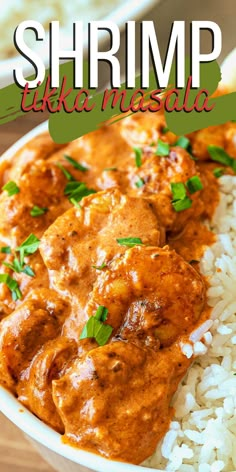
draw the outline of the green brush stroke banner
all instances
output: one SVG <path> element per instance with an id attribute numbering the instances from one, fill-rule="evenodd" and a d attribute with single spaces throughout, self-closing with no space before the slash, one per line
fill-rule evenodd
<path id="1" fill-rule="evenodd" d="M 102 106 L 104 94 L 88 87 L 88 63 L 84 60 L 83 77 L 84 89 L 88 90 L 89 97 L 88 104 L 93 106 L 92 111 L 74 111 L 69 113 L 62 109 L 54 113 L 50 113 L 49 124 L 49 131 L 54 141 L 58 143 L 65 143 L 73 140 L 100 127 L 102 123 L 108 120 L 116 121 L 128 115 L 121 115 L 120 106 L 120 101 L 113 107 L 109 105 L 102 111 Z M 215 105 L 211 111 L 204 111 L 198 112 L 194 109 L 190 112 L 180 111 L 165 112 L 166 119 L 168 128 L 178 135 L 186 134 L 211 125 L 221 124 L 230 120 L 236 120 L 236 91 L 226 95 L 209 99 L 208 106 Z M 21 109 L 23 90 L 14 83 L 0 90 L 0 125 L 15 120 L 18 116 L 23 116 L 26 112 Z M 206 89 L 210 96 L 217 88 L 221 77 L 220 68 L 216 61 L 201 64 L 200 75 L 200 89 L 190 89 L 188 103 L 189 109 L 193 105 L 197 94 L 202 89 Z M 72 61 L 60 65 L 60 85 L 49 99 L 52 108 L 57 107 L 64 76 L 66 78 L 65 93 L 70 89 L 70 93 L 66 98 L 68 109 L 72 108 L 81 89 L 73 89 L 73 79 L 74 73 Z M 44 81 L 37 89 L 30 89 L 25 101 L 25 106 L 30 108 L 35 92 L 36 96 L 35 102 L 38 107 L 42 104 L 47 80 L 50 72 L 47 70 Z M 126 91 L 125 104 L 129 103 L 135 91 L 141 88 L 141 79 L 138 75 L 134 89 L 125 89 L 125 84 L 122 85 L 118 92 Z M 149 89 L 144 92 L 150 93 L 158 87 L 155 75 L 151 70 Z M 175 88 L 175 65 L 173 65 L 167 90 Z M 187 87 L 178 90 L 178 103 L 183 103 Z M 186 86 L 190 73 L 190 60 L 186 58 Z M 85 97 L 83 93 L 78 101 L 78 105 L 82 106 Z M 29 81 L 33 76 L 28 78 Z"/>

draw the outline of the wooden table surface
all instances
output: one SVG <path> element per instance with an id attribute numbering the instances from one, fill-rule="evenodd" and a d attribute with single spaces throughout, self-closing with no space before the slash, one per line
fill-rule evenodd
<path id="1" fill-rule="evenodd" d="M 53 469 L 45 462 L 34 448 L 25 438 L 19 429 L 8 420 L 0 413 L 0 472 L 53 472 Z M 30 113 L 22 117 L 11 123 L 0 126 L 0 154 L 18 139 L 31 129 L 41 122 L 47 119 L 47 115 L 39 113 Z"/>
<path id="2" fill-rule="evenodd" d="M 160 39 L 161 51 L 165 51 L 168 40 L 171 22 L 174 20 L 182 20 L 205 19 L 215 21 L 220 25 L 223 33 L 223 48 L 221 58 L 235 46 L 235 5 L 235 0 L 226 0 L 223 2 L 220 0 L 200 0 L 197 2 L 190 2 L 187 0 L 178 0 L 178 3 L 171 0 L 164 0 L 154 16 L 152 11 L 146 19 L 152 19 L 157 17 L 161 18 L 165 28 L 163 28 L 162 35 Z M 0 414 L 0 472 L 53 472 L 53 470 L 39 455 L 32 445 L 28 443 L 20 431 Z M 24 116 L 11 123 L 0 126 L 0 154 L 18 139 L 48 117 L 45 113 L 29 113 Z M 121 60 L 123 52 L 119 56 Z M 123 62 L 125 61 L 123 56 Z"/>

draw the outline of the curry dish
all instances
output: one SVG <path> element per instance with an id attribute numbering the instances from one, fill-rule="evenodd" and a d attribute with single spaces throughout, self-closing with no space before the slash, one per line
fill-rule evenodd
<path id="1" fill-rule="evenodd" d="M 138 464 L 153 453 L 159 441 L 168 429 L 173 413 L 171 399 L 192 361 L 184 355 L 181 346 L 189 340 L 189 336 L 210 314 L 206 301 L 207 282 L 200 274 L 198 262 L 206 246 L 214 242 L 214 235 L 204 222 L 210 220 L 218 202 L 218 178 L 223 172 L 234 172 L 236 124 L 231 122 L 180 137 L 167 130 L 163 114 L 146 112 L 127 117 L 111 126 L 106 126 L 64 146 L 54 144 L 47 133 L 41 134 L 28 143 L 10 159 L 3 159 L 0 164 L 0 173 L 2 192 L 0 196 L 0 238 L 2 267 L 0 277 L 0 381 L 36 416 L 63 435 L 63 440 L 81 448 L 98 453 L 106 457 Z"/>

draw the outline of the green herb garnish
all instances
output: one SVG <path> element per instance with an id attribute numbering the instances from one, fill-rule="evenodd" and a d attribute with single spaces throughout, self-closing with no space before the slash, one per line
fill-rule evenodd
<path id="1" fill-rule="evenodd" d="M 73 182 L 68 182 L 65 187 L 64 192 L 65 195 L 69 195 L 73 193 L 73 191 L 77 189 L 81 184 L 81 182 L 75 181 L 71 181 Z"/>
<path id="2" fill-rule="evenodd" d="M 130 247 L 133 247 L 137 245 L 143 245 L 143 243 L 141 239 L 136 237 L 130 237 L 128 238 L 120 238 L 116 239 L 119 245 Z"/>
<path id="3" fill-rule="evenodd" d="M 101 270 L 105 268 L 107 265 L 105 262 L 100 265 L 101 266 L 92 265 L 93 268 L 97 270 Z"/>
<path id="4" fill-rule="evenodd" d="M 18 282 L 9 275 L 7 274 L 0 274 L 0 283 L 5 283 L 9 289 L 12 293 L 12 298 L 15 302 L 18 299 L 22 298 L 22 293 L 19 287 L 19 286 Z"/>
<path id="5" fill-rule="evenodd" d="M 88 168 L 79 163 L 74 159 L 71 157 L 67 155 L 64 155 L 65 159 L 76 169 L 80 171 L 85 172 L 89 169 Z"/>
<path id="6" fill-rule="evenodd" d="M 73 198 L 71 198 L 70 201 L 74 206 L 80 209 L 81 209 L 81 205 Z"/>
<path id="7" fill-rule="evenodd" d="M 199 161 L 197 160 L 199 159 L 192 155 L 192 147 L 190 141 L 187 137 L 183 136 L 180 136 L 177 140 L 174 146 L 178 146 L 186 150 L 189 154 L 191 159 L 195 161 Z"/>
<path id="8" fill-rule="evenodd" d="M 155 154 L 159 156 L 164 156 L 164 157 L 169 155 L 170 149 L 170 145 L 168 143 L 161 141 L 163 140 L 158 139 L 158 143 L 157 148 Z"/>
<path id="9" fill-rule="evenodd" d="M 171 188 L 173 199 L 171 200 L 175 201 L 183 199 L 186 197 L 186 189 L 184 183 L 180 182 L 176 183 L 171 183 Z"/>
<path id="10" fill-rule="evenodd" d="M 199 177 L 197 176 L 193 176 L 187 180 L 186 185 L 190 193 L 192 194 L 198 191 L 203 189 L 203 185 Z"/>
<path id="11" fill-rule="evenodd" d="M 142 149 L 138 147 L 134 147 L 133 150 L 135 154 L 135 162 L 137 168 L 141 167 L 142 163 Z"/>
<path id="12" fill-rule="evenodd" d="M 19 258 L 14 258 L 13 262 L 12 263 L 8 263 L 4 261 L 5 262 L 1 263 L 13 271 L 19 273 L 23 272 L 24 273 L 29 276 L 34 277 L 35 275 L 35 274 L 31 267 L 27 265 L 27 267 L 24 262 L 22 263 L 17 259 Z"/>
<path id="13" fill-rule="evenodd" d="M 119 170 L 115 167 L 107 167 L 109 168 L 104 168 L 103 171 L 115 171 Z"/>
<path id="14" fill-rule="evenodd" d="M 97 310 L 95 315 L 90 317 L 83 329 L 79 339 L 94 338 L 97 342 L 101 346 L 105 345 L 109 339 L 113 330 L 112 326 L 103 323 L 106 321 L 108 314 L 107 308 L 103 306 L 99 306 Z"/>
<path id="15" fill-rule="evenodd" d="M 6 254 L 11 254 L 11 250 L 10 246 L 4 246 L 0 248 L 0 252 Z"/>
<path id="16" fill-rule="evenodd" d="M 222 168 L 215 168 L 213 171 L 213 173 L 216 178 L 220 178 L 224 173 L 224 169 Z"/>
<path id="17" fill-rule="evenodd" d="M 48 211 L 48 208 L 44 207 L 39 207 L 36 205 L 31 209 L 30 214 L 32 217 L 36 217 L 40 216 L 44 214 Z"/>
<path id="18" fill-rule="evenodd" d="M 144 187 L 143 186 L 145 183 L 143 179 L 141 178 L 140 178 L 135 182 L 135 186 L 138 188 Z"/>
<path id="19" fill-rule="evenodd" d="M 23 268 L 23 266 L 17 258 L 14 258 L 13 262 L 11 263 L 5 262 L 5 260 L 2 264 L 4 265 L 13 271 L 17 272 L 18 273 L 22 272 Z"/>
<path id="20" fill-rule="evenodd" d="M 170 131 L 169 130 L 169 129 L 166 125 L 164 128 L 163 126 L 162 133 L 165 134 Z"/>
<path id="21" fill-rule="evenodd" d="M 187 209 L 191 207 L 192 203 L 192 200 L 187 196 L 186 192 L 186 188 L 184 184 L 185 183 L 180 182 L 178 183 L 171 183 L 171 189 L 173 198 L 172 201 L 172 205 L 176 212 L 179 212 Z"/>
<path id="22" fill-rule="evenodd" d="M 89 189 L 85 183 L 77 182 L 69 182 L 66 186 L 64 190 L 64 194 L 69 196 L 68 197 L 69 199 L 73 204 L 77 203 L 82 200 L 83 197 L 96 193 L 96 191 L 92 189 Z"/>
<path id="23" fill-rule="evenodd" d="M 202 189 L 203 187 L 202 183 L 199 177 L 198 176 L 194 176 L 187 180 L 186 184 L 185 184 L 181 182 L 175 183 L 171 183 L 171 190 L 173 198 L 172 199 L 172 205 L 176 212 L 179 212 L 187 209 L 191 207 L 192 205 L 192 201 L 187 195 L 187 189 L 192 194 Z"/>
<path id="24" fill-rule="evenodd" d="M 24 262 L 24 258 L 27 254 L 28 255 L 35 253 L 39 247 L 40 241 L 35 235 L 31 233 L 27 239 L 18 247 L 17 246 L 16 251 L 20 252 L 20 262 L 23 266 Z"/>
<path id="25" fill-rule="evenodd" d="M 25 266 L 24 267 L 24 268 L 22 272 L 23 272 L 27 275 L 31 277 L 34 277 L 35 275 L 35 274 L 31 267 L 27 265 Z"/>
<path id="26" fill-rule="evenodd" d="M 15 257 L 11 263 L 7 262 L 4 261 L 3 264 L 11 270 L 15 272 L 20 273 L 22 272 L 29 276 L 34 277 L 35 275 L 33 269 L 29 266 L 25 264 L 24 257 L 27 255 L 33 254 L 38 248 L 40 241 L 34 234 L 30 234 L 28 238 L 18 247 L 14 250 L 20 253 L 20 259 L 17 258 L 19 257 Z"/>
<path id="27" fill-rule="evenodd" d="M 58 163 L 57 164 L 57 165 L 63 173 L 67 180 L 72 181 L 76 180 L 75 179 L 72 175 L 62 164 Z"/>
<path id="28" fill-rule="evenodd" d="M 108 310 L 107 308 L 103 306 L 99 306 L 97 310 L 95 315 L 94 316 L 96 319 L 103 322 L 106 321 L 108 314 Z"/>
<path id="29" fill-rule="evenodd" d="M 185 198 L 180 200 L 174 201 L 172 201 L 172 205 L 176 212 L 180 212 L 184 210 L 189 209 L 192 205 L 192 201 L 187 195 Z"/>
<path id="30" fill-rule="evenodd" d="M 10 197 L 11 196 L 12 196 L 20 192 L 20 189 L 14 181 L 10 181 L 6 183 L 2 188 L 2 190 L 8 191 L 7 192 Z"/>
<path id="31" fill-rule="evenodd" d="M 207 148 L 212 160 L 216 162 L 218 162 L 226 166 L 231 167 L 236 173 L 236 160 L 227 154 L 227 152 L 222 148 L 217 146 L 211 145 Z"/>
<path id="32" fill-rule="evenodd" d="M 184 136 L 180 136 L 174 145 L 177 146 L 178 146 L 182 148 L 187 150 L 189 148 L 190 144 L 190 140 Z"/>

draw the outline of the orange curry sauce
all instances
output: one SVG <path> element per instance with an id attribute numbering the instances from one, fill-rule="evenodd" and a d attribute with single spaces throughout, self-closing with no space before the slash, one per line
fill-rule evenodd
<path id="1" fill-rule="evenodd" d="M 19 252 L 13 252 L 33 233 L 40 241 L 39 249 L 26 253 L 22 268 L 29 266 L 34 275 L 3 265 L 1 271 L 16 281 L 20 291 L 13 301 L 11 286 L 0 283 L 0 382 L 40 419 L 62 434 L 65 441 L 109 458 L 138 464 L 151 455 L 168 428 L 174 412 L 170 405 L 172 397 L 192 361 L 182 353 L 180 345 L 209 314 L 206 302 L 206 284 L 198 269 L 198 262 L 206 247 L 214 242 L 214 235 L 203 222 L 211 218 L 219 200 L 218 181 L 212 171 L 221 165 L 211 161 L 207 145 L 219 146 L 236 158 L 236 147 L 232 138 L 236 135 L 236 124 L 230 123 L 192 133 L 188 138 L 192 147 L 175 144 L 178 137 L 167 130 L 163 115 L 145 112 L 128 117 L 111 126 L 106 126 L 64 146 L 54 145 L 47 132 L 35 138 L 8 160 L 0 163 L 1 186 L 12 180 L 20 190 L 11 196 L 5 189 L 0 196 L 0 246 L 11 248 L 11 254 L 1 253 L 1 261 L 12 265 Z M 99 307 L 107 307 L 108 313 L 102 324 L 112 327 L 112 334 L 103 346 L 93 338 L 79 339 L 86 323 Z M 173 204 L 173 186 L 176 182 L 184 184 L 189 205 L 187 209 L 176 211 Z M 74 200 L 70 191 L 82 182 L 82 201 Z M 194 176 L 203 187 L 191 193 L 186 185 Z M 137 244 L 124 244 L 124 238 L 136 238 Z"/>

